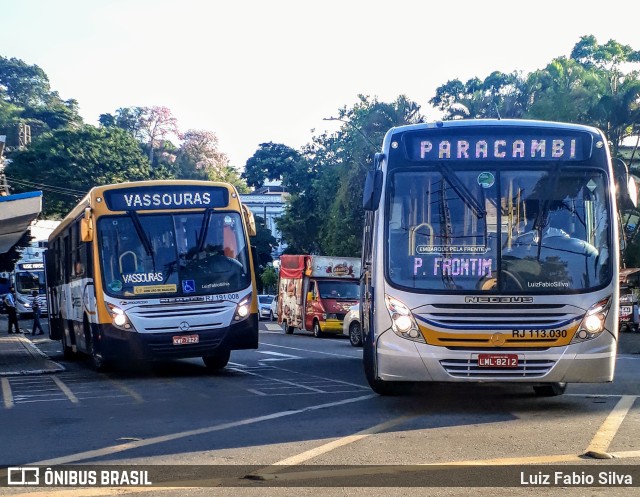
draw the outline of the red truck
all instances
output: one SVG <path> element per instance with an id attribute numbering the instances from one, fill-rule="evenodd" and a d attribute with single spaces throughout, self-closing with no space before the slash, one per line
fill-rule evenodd
<path id="1" fill-rule="evenodd" d="M 350 307 L 359 301 L 360 283 L 360 259 L 355 258 L 332 257 L 309 255 L 282 255 L 280 261 L 280 273 L 278 286 L 277 307 L 278 322 L 282 325 L 286 333 L 291 334 L 297 329 L 312 331 L 315 337 L 322 337 L 325 333 L 342 334 L 344 318 Z"/>

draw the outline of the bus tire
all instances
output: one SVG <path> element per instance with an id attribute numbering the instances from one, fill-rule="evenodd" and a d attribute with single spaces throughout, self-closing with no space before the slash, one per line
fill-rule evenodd
<path id="1" fill-rule="evenodd" d="M 549 397 L 558 396 L 564 394 L 568 383 L 548 383 L 550 384 L 539 385 L 533 386 L 534 391 L 537 396 L 544 397 Z"/>
<path id="2" fill-rule="evenodd" d="M 312 327 L 314 337 L 318 338 L 322 338 L 324 335 L 324 334 L 321 329 L 318 321 L 316 319 L 313 324 L 313 329 Z"/>
<path id="3" fill-rule="evenodd" d="M 207 368 L 212 371 L 216 371 L 222 369 L 226 367 L 230 359 L 230 350 L 226 350 L 218 353 L 214 355 L 208 355 L 202 357 L 204 363 Z"/>
<path id="4" fill-rule="evenodd" d="M 368 341 L 364 343 L 363 364 L 367 381 L 372 390 L 376 393 L 383 396 L 389 396 L 398 395 L 400 392 L 400 385 L 378 379 L 376 373 L 376 366 L 374 357 L 375 351 L 373 344 L 367 343 Z"/>
<path id="5" fill-rule="evenodd" d="M 65 360 L 72 360 L 76 357 L 71 346 L 70 347 L 67 341 L 67 335 L 65 330 L 63 330 L 61 340 L 63 356 Z"/>
<path id="6" fill-rule="evenodd" d="M 85 339 L 88 343 L 88 351 L 91 358 L 93 369 L 97 372 L 104 372 L 110 370 L 110 363 L 104 359 L 100 351 L 96 345 L 96 341 L 87 317 L 85 315 L 83 322 L 83 330 L 85 337 Z"/>

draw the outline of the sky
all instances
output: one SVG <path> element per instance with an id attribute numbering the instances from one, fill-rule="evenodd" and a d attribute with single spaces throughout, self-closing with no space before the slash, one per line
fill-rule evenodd
<path id="1" fill-rule="evenodd" d="M 453 79 L 484 78 L 494 71 L 527 73 L 545 67 L 554 57 L 568 56 L 582 35 L 593 35 L 603 44 L 612 39 L 640 50 L 640 8 L 635 0 L 537 0 L 528 2 L 513 0 L 324 0 L 320 1 L 300 0 L 0 0 L 0 56 L 17 58 L 42 68 L 62 99 L 76 99 L 85 122 L 97 125 L 99 115 L 124 107 L 166 106 L 178 120 L 180 130 L 196 129 L 214 131 L 219 138 L 219 149 L 228 155 L 231 165 L 241 170 L 262 143 L 271 141 L 299 149 L 324 131 L 335 131 L 340 123 L 323 120 L 336 115 L 341 107 L 353 107 L 361 93 L 389 103 L 402 94 L 421 105 L 427 120 L 436 120 L 440 114 L 428 103 L 439 86 Z"/>

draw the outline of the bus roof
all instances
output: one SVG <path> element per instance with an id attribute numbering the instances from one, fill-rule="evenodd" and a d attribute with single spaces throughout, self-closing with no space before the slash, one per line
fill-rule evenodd
<path id="1" fill-rule="evenodd" d="M 61 232 L 72 222 L 84 214 L 85 209 L 94 205 L 98 197 L 103 197 L 105 191 L 117 189 L 123 189 L 135 187 L 147 187 L 167 185 L 168 186 L 178 186 L 182 185 L 214 187 L 221 187 L 230 189 L 232 193 L 235 193 L 239 201 L 239 195 L 234 185 L 228 183 L 197 180 L 148 180 L 150 181 L 127 182 L 97 186 L 92 188 L 78 204 L 65 216 L 60 224 L 49 236 L 49 240 L 53 239 Z"/>

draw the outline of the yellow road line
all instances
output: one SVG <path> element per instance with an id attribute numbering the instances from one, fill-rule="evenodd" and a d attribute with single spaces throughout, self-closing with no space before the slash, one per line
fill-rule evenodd
<path id="1" fill-rule="evenodd" d="M 272 466 L 295 465 L 309 460 L 335 449 L 355 442 L 365 438 L 371 435 L 382 431 L 402 423 L 417 416 L 406 415 L 408 416 L 402 416 L 374 426 L 356 433 L 352 435 L 346 436 L 310 450 L 304 452 L 284 459 L 274 463 Z"/>
<path id="2" fill-rule="evenodd" d="M 65 384 L 56 376 L 52 376 L 53 381 L 55 382 L 60 389 L 67 397 L 72 403 L 78 404 L 79 402 L 78 398 L 76 397 L 66 384 Z"/>
<path id="3" fill-rule="evenodd" d="M 3 377 L 0 380 L 2 387 L 3 399 L 5 408 L 9 409 L 14 406 L 12 393 L 8 378 Z"/>
<path id="4" fill-rule="evenodd" d="M 110 378 L 106 377 L 114 386 L 125 393 L 129 395 L 138 403 L 144 403 L 144 400 L 142 396 L 134 390 L 123 383 L 119 381 L 114 380 Z"/>
<path id="5" fill-rule="evenodd" d="M 36 462 L 27 465 L 33 466 L 67 464 L 103 456 L 116 454 L 135 449 L 182 439 L 253 424 L 280 418 L 292 416 L 316 410 L 325 409 L 367 400 L 376 397 L 376 393 L 322 404 L 305 407 L 294 410 L 282 411 L 266 415 L 211 426 L 207 427 L 174 433 L 102 448 Z"/>
<path id="6" fill-rule="evenodd" d="M 587 453 L 591 452 L 595 454 L 600 453 L 606 453 L 609 446 L 626 416 L 636 400 L 638 396 L 623 395 L 613 410 L 605 420 L 597 432 L 586 450 Z"/>

